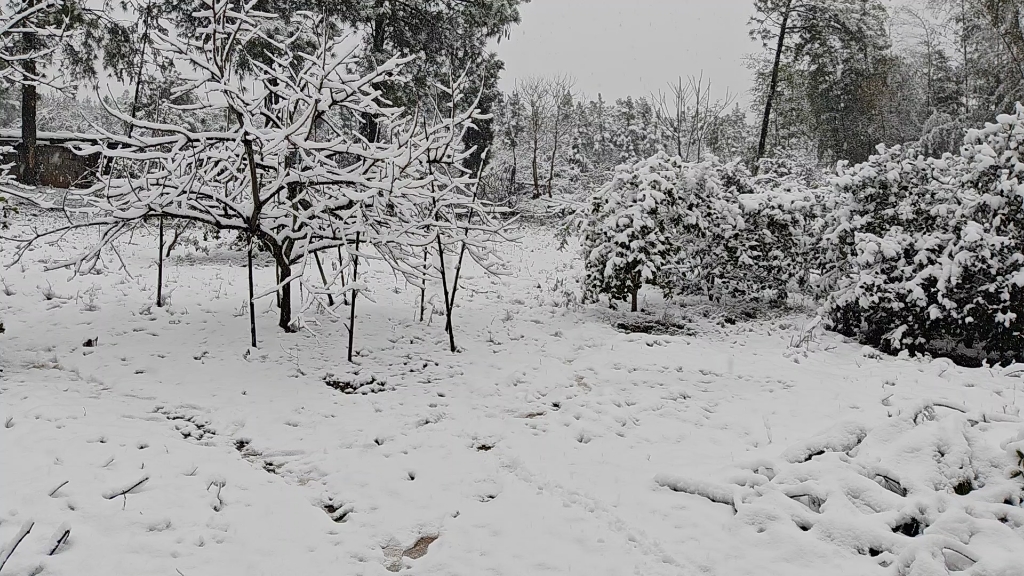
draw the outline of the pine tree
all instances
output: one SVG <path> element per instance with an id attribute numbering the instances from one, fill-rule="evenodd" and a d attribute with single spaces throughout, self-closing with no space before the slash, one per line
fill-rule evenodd
<path id="1" fill-rule="evenodd" d="M 673 261 L 679 247 L 672 239 L 670 230 L 676 199 L 676 181 L 678 160 L 660 154 L 651 158 L 621 168 L 611 183 L 592 196 L 583 241 L 586 271 L 585 286 L 588 297 L 594 299 L 603 294 L 615 299 L 629 299 L 631 312 L 638 311 L 638 292 L 645 285 L 657 285 L 664 280 L 663 269 Z"/>

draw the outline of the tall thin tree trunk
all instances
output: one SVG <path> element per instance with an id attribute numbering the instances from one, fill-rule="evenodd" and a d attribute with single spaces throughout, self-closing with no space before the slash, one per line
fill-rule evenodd
<path id="1" fill-rule="evenodd" d="M 511 145 L 512 162 L 509 186 L 509 190 L 507 196 L 510 197 L 514 194 L 516 189 L 517 170 L 517 166 L 516 147 Z"/>
<path id="2" fill-rule="evenodd" d="M 327 290 L 327 280 L 326 276 L 319 253 L 315 251 L 314 256 L 323 284 Z M 328 306 L 333 307 L 335 303 L 332 294 L 328 291 Z"/>
<path id="3" fill-rule="evenodd" d="M 457 349 L 454 338 L 454 330 L 452 322 L 452 307 L 453 303 L 450 299 L 448 287 L 446 267 L 444 256 L 444 251 L 440 236 L 438 234 L 437 239 L 437 244 L 439 253 L 440 265 L 440 270 L 442 279 L 443 295 L 446 311 L 446 330 L 448 334 L 451 352 L 455 353 Z"/>
<path id="4" fill-rule="evenodd" d="M 164 241 L 165 237 L 164 230 L 164 218 L 161 214 L 159 218 L 159 224 L 158 228 L 159 232 L 158 249 L 158 271 L 156 303 L 158 307 L 163 307 L 164 304 L 162 291 L 163 281 L 164 257 Z"/>
<path id="5" fill-rule="evenodd" d="M 962 72 L 963 70 L 963 79 L 964 113 L 965 116 L 970 113 L 970 82 L 968 56 L 967 16 L 966 11 L 966 0 L 961 0 L 961 49 L 963 61 Z"/>
<path id="6" fill-rule="evenodd" d="M 693 140 L 697 147 L 697 154 L 696 159 L 699 163 L 701 159 L 701 151 L 702 129 L 700 121 L 701 107 L 702 99 L 703 69 L 695 87 L 695 97 L 696 104 L 694 110 L 693 122 L 692 127 Z M 691 75 L 691 86 L 693 78 Z"/>
<path id="7" fill-rule="evenodd" d="M 355 254 L 359 251 L 360 237 L 360 233 L 356 231 L 355 240 L 355 251 L 353 254 L 353 272 L 352 279 L 353 287 L 350 298 L 350 315 L 348 331 L 348 351 L 347 356 L 348 362 L 352 363 L 354 343 L 354 331 L 356 312 L 356 302 L 357 292 L 355 285 L 357 281 L 358 267 L 358 256 Z"/>
<path id="8" fill-rule="evenodd" d="M 787 2 L 782 15 L 772 71 L 762 122 L 758 148 L 753 168 L 756 175 L 759 162 L 765 153 L 773 103 L 777 91 L 778 79 L 782 56 L 784 49 L 790 11 L 791 2 Z"/>
<path id="9" fill-rule="evenodd" d="M 554 169 L 559 145 L 560 135 L 559 133 L 561 116 L 560 111 L 560 101 L 556 95 L 555 104 L 555 116 L 552 134 L 553 138 L 553 145 L 549 168 L 547 187 L 547 191 L 549 198 L 553 198 L 553 181 Z"/>
<path id="10" fill-rule="evenodd" d="M 371 33 L 371 59 L 382 58 L 385 45 L 387 25 L 387 16 L 384 8 L 385 0 L 374 0 L 374 15 Z M 379 138 L 379 126 L 375 114 L 371 112 L 364 112 L 362 116 L 364 124 L 363 129 L 366 140 L 371 143 L 376 143 Z M 378 65 L 383 64 L 382 60 L 374 62 Z M 387 87 L 378 85 L 382 89 Z"/>
<path id="11" fill-rule="evenodd" d="M 21 182 L 27 185 L 39 185 L 39 170 L 37 152 L 37 87 L 30 83 L 23 83 L 21 88 L 22 104 L 21 110 L 22 132 L 21 167 Z M 34 32 L 24 32 L 22 36 L 23 50 L 24 54 L 31 54 L 35 51 L 36 39 Z M 26 58 L 21 65 L 26 77 L 30 79 L 37 75 L 37 65 L 35 60 L 31 58 Z M 29 6 L 37 5 L 35 0 L 29 0 Z"/>
<path id="12" fill-rule="evenodd" d="M 638 308 L 638 288 L 634 288 L 631 293 L 631 312 L 637 312 Z"/>
<path id="13" fill-rule="evenodd" d="M 252 348 L 258 348 L 254 296 L 255 298 L 254 281 L 253 256 L 253 239 L 250 237 L 248 245 L 247 257 L 248 263 L 248 278 L 249 300 L 249 307 L 251 342 Z"/>
<path id="14" fill-rule="evenodd" d="M 419 321 L 423 323 L 425 315 L 425 304 L 426 282 L 426 278 L 424 277 L 421 287 L 419 310 Z M 424 271 L 426 276 L 426 271 L 429 266 L 429 254 L 428 250 L 425 246 L 423 250 L 424 260 Z"/>
<path id="15" fill-rule="evenodd" d="M 136 73 L 133 100 L 130 115 L 132 119 L 136 118 L 141 93 L 142 77 L 144 70 L 146 56 L 146 52 L 149 42 L 149 36 L 151 3 L 145 7 L 144 22 L 144 26 L 142 40 L 141 52 Z M 130 123 L 126 131 L 130 137 L 134 129 L 134 123 Z"/>
<path id="16" fill-rule="evenodd" d="M 252 344 L 256 345 L 254 290 L 252 255 L 253 242 L 256 237 L 258 229 L 258 222 L 262 208 L 262 204 L 259 193 L 260 186 L 258 180 L 258 175 L 252 141 L 243 137 L 243 145 L 250 178 L 250 192 L 252 197 L 253 207 L 249 222 L 249 241 L 248 265 L 250 297 L 250 315 Z M 243 119 L 240 113 L 236 113 L 236 119 L 240 127 L 243 125 Z M 230 124 L 230 114 L 227 119 Z"/>
<path id="17" fill-rule="evenodd" d="M 539 140 L 536 134 L 537 130 L 536 129 L 533 141 L 532 162 L 532 172 L 534 188 L 533 198 L 538 198 L 541 196 L 541 192 L 539 180 L 538 159 Z"/>

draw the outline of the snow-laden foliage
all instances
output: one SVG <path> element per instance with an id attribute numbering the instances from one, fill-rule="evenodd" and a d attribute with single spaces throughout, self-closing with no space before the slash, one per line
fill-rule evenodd
<path id="1" fill-rule="evenodd" d="M 803 287 L 814 268 L 813 263 L 818 203 L 816 192 L 806 186 L 802 178 L 788 170 L 768 171 L 754 178 L 739 161 L 724 163 L 712 160 L 690 166 L 684 177 L 690 191 L 687 221 L 696 223 L 683 232 L 682 239 L 688 256 L 677 263 L 676 293 L 683 295 L 706 294 L 712 297 L 750 297 L 785 300 L 788 292 Z"/>
<path id="2" fill-rule="evenodd" d="M 1022 359 L 1024 310 L 1024 218 L 1022 211 L 1024 161 L 1020 152 L 1024 137 L 1024 107 L 1018 105 L 1016 113 L 1003 115 L 981 129 L 969 131 L 959 155 L 936 159 L 919 156 L 915 150 L 882 148 L 866 162 L 850 168 L 842 167 L 834 182 L 839 208 L 832 216 L 826 239 L 835 257 L 840 276 L 837 290 L 828 298 L 824 309 L 834 329 L 890 352 L 928 352 L 947 355 L 967 363 L 1008 363 Z"/>
<path id="3" fill-rule="evenodd" d="M 819 198 L 815 189 L 804 186 L 799 178 L 788 174 L 780 175 L 772 174 L 750 180 L 751 191 L 737 194 L 735 198 L 742 210 L 742 226 L 732 230 L 722 226 L 713 230 L 725 232 L 722 243 L 725 252 L 719 259 L 722 269 L 718 274 L 733 295 L 762 296 L 784 300 L 790 290 L 803 290 L 816 273 L 818 254 L 816 248 L 820 233 Z"/>
<path id="4" fill-rule="evenodd" d="M 637 292 L 644 284 L 657 285 L 665 279 L 660 272 L 676 258 L 678 247 L 672 236 L 673 220 L 676 215 L 678 172 L 682 162 L 662 153 L 651 158 L 629 165 L 620 166 L 613 180 L 592 197 L 583 239 L 586 274 L 585 284 L 588 297 L 593 298 L 602 293 L 616 299 L 630 298 L 633 312 L 637 307 Z"/>
<path id="5" fill-rule="evenodd" d="M 147 218 L 158 217 L 194 222 L 238 233 L 249 245 L 267 250 L 279 270 L 279 283 L 262 294 L 280 293 L 282 328 L 294 329 L 289 285 L 305 281 L 304 270 L 309 257 L 330 250 L 354 258 L 381 259 L 415 284 L 434 274 L 422 251 L 430 245 L 450 249 L 454 244 L 482 264 L 491 260 L 487 245 L 502 228 L 490 218 L 492 210 L 475 199 L 475 175 L 461 169 L 461 163 L 472 151 L 461 145 L 464 133 L 481 117 L 462 89 L 448 89 L 446 102 L 435 102 L 435 109 L 408 113 L 388 105 L 380 98 L 380 83 L 402 81 L 401 68 L 410 58 L 393 58 L 367 71 L 361 68 L 359 36 L 334 37 L 329 22 L 310 13 L 297 13 L 288 24 L 294 34 L 286 39 L 268 37 L 263 30 L 276 16 L 225 0 L 206 0 L 194 33 L 172 35 L 154 31 L 155 47 L 182 71 L 181 83 L 170 92 L 173 98 L 192 96 L 167 105 L 179 111 L 213 112 L 227 121 L 219 130 L 196 131 L 194 124 L 141 120 L 109 107 L 109 112 L 130 127 L 126 135 L 106 133 L 106 143 L 81 151 L 101 153 L 124 168 L 82 195 L 85 219 L 48 232 L 53 235 L 74 227 L 102 226 L 99 243 L 62 264 L 84 272 L 96 264 L 103 247 Z M 378 128 L 376 139 L 368 140 L 350 128 L 371 118 Z M 321 294 L 332 284 L 321 271 L 324 286 L 306 286 L 306 293 Z M 254 77 L 237 62 L 247 50 L 261 55 L 246 62 Z M 354 280 L 345 290 L 363 290 Z M 37 237 L 21 244 L 24 252 Z M 258 52 L 266 44 L 275 50 Z"/>
<path id="6" fill-rule="evenodd" d="M 589 294 L 607 294 L 614 299 L 624 297 L 644 283 L 660 287 L 666 294 L 785 299 L 789 291 L 803 288 L 816 274 L 818 253 L 816 245 L 820 230 L 819 194 L 783 163 L 754 178 L 739 161 L 724 163 L 715 158 L 694 164 L 662 153 L 635 164 L 620 167 L 614 181 L 593 198 L 589 218 L 583 225 Z M 633 217 L 633 213 L 641 213 L 645 218 Z"/>
<path id="7" fill-rule="evenodd" d="M 48 62 L 61 47 L 61 42 L 65 41 L 65 34 L 71 35 L 67 29 L 70 19 L 68 15 L 73 13 L 77 7 L 73 2 L 64 7 L 56 0 L 46 0 L 38 2 L 14 2 L 6 6 L 0 18 L 0 81 L 13 84 L 47 85 L 59 89 L 65 87 L 61 83 L 47 77 L 46 71 L 37 69 L 36 62 Z M 21 36 L 26 33 L 31 34 L 34 41 L 27 45 Z M 62 14 L 62 7 L 68 14 Z M 32 64 L 26 66 L 26 61 Z"/>

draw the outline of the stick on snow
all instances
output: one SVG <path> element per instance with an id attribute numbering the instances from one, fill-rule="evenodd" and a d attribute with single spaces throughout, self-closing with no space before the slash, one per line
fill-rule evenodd
<path id="1" fill-rule="evenodd" d="M 48 496 L 52 497 L 62 488 L 69 483 L 69 480 L 65 480 L 49 492 Z"/>
<path id="2" fill-rule="evenodd" d="M 146 483 L 149 479 L 149 475 L 145 475 L 135 482 L 118 489 L 114 489 L 106 492 L 102 495 L 106 499 L 111 500 L 120 496 L 125 496 Z"/>
<path id="3" fill-rule="evenodd" d="M 0 550 L 0 569 L 2 569 L 6 562 L 13 553 L 16 548 L 29 533 L 34 525 L 32 520 L 26 521 L 15 535 L 13 539 L 3 546 Z"/>
<path id="4" fill-rule="evenodd" d="M 60 525 L 51 537 L 50 541 L 52 545 L 48 554 L 50 556 L 54 555 L 58 550 L 69 538 L 71 530 L 69 524 L 65 522 Z"/>

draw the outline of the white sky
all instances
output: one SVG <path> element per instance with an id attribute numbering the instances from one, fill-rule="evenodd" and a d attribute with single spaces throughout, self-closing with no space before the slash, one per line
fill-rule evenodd
<path id="1" fill-rule="evenodd" d="M 500 83 L 503 89 L 511 88 L 515 79 L 533 75 L 569 74 L 577 79 L 577 89 L 594 99 L 599 91 L 607 101 L 628 95 L 641 96 L 664 88 L 679 76 L 698 75 L 702 68 L 706 77 L 711 77 L 713 96 L 722 96 L 727 87 L 739 96 L 742 105 L 746 105 L 751 79 L 743 60 L 744 56 L 759 49 L 759 45 L 747 37 L 747 21 L 752 12 L 753 0 L 534 0 L 521 6 L 522 23 L 512 30 L 511 37 L 497 45 L 496 50 L 507 66 Z"/>

